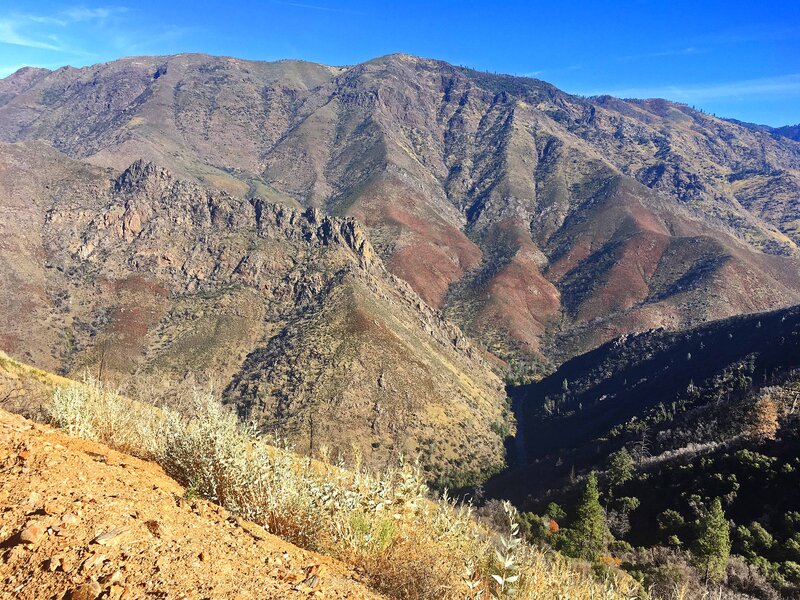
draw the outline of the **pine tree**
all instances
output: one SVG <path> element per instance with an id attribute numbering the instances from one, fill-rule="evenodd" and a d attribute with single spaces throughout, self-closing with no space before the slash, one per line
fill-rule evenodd
<path id="1" fill-rule="evenodd" d="M 597 475 L 593 471 L 588 478 L 584 492 L 577 510 L 577 518 L 574 525 L 575 545 L 576 554 L 580 557 L 590 560 L 594 560 L 604 550 L 607 533 L 607 528 L 604 511 L 600 503 Z"/>
<path id="2" fill-rule="evenodd" d="M 695 552 L 699 567 L 704 571 L 706 580 L 717 582 L 724 577 L 731 548 L 729 525 L 725 517 L 720 499 L 716 498 L 713 502 L 710 509 L 700 522 L 700 532 L 696 544 Z"/>
<path id="3" fill-rule="evenodd" d="M 634 461 L 627 449 L 624 447 L 618 451 L 610 455 L 608 475 L 609 477 L 609 482 L 612 487 L 617 487 L 624 484 L 632 478 L 633 474 Z"/>

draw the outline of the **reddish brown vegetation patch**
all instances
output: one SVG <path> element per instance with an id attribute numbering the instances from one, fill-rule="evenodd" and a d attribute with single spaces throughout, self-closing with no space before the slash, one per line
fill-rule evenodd
<path id="1" fill-rule="evenodd" d="M 513 258 L 491 281 L 488 287 L 488 296 L 485 304 L 479 315 L 478 324 L 487 325 L 506 332 L 509 337 L 523 344 L 529 352 L 539 353 L 539 340 L 549 322 L 558 316 L 560 308 L 560 299 L 558 290 L 540 273 L 538 267 L 529 252 L 521 249 Z"/>

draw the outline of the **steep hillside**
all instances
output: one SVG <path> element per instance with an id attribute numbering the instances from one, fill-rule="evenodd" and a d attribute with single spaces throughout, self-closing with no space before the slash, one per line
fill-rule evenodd
<path id="1" fill-rule="evenodd" d="M 115 451 L 103 445 L 74 438 L 0 410 L 0 497 L 5 509 L 0 517 L 1 556 L 0 577 L 4 591 L 19 599 L 62 598 L 132 598 L 149 596 L 172 597 L 306 598 L 317 594 L 335 598 L 377 598 L 382 597 L 357 581 L 360 577 L 337 561 L 297 547 L 266 532 L 263 528 L 228 514 L 226 510 L 200 499 L 186 500 L 186 491 L 155 465 Z"/>
<path id="2" fill-rule="evenodd" d="M 655 327 L 681 328 L 698 322 L 799 303 L 797 194 L 800 189 L 800 144 L 790 138 L 746 127 L 661 100 L 635 101 L 570 96 L 539 80 L 482 73 L 408 55 L 392 55 L 343 69 L 293 61 L 264 63 L 196 55 L 137 57 L 81 69 L 64 68 L 50 73 L 26 70 L 0 81 L 0 140 L 44 140 L 71 156 L 120 170 L 142 156 L 180 174 L 242 196 L 259 196 L 360 220 L 390 271 L 406 280 L 429 305 L 439 308 L 502 357 L 531 356 L 557 361 L 597 346 L 619 334 Z"/>
<path id="3" fill-rule="evenodd" d="M 363 585 L 398 599 L 435 600 L 487 595 L 508 595 L 511 582 L 513 595 L 538 600 L 566 597 L 632 600 L 640 595 L 640 585 L 619 569 L 606 570 L 599 576 L 560 555 L 525 544 L 510 526 L 519 515 L 506 505 L 506 522 L 492 525 L 474 518 L 471 509 L 430 491 L 418 464 L 398 463 L 378 473 L 356 463 L 349 471 L 323 453 L 318 461 L 272 445 L 209 394 L 196 396 L 189 414 L 132 400 L 96 380 L 70 381 L 0 355 L 0 394 L 26 387 L 26 393 L 49 393 L 39 417 L 62 431 L 0 412 L 0 467 L 9 483 L 0 493 L 11 504 L 0 519 L 0 533 L 7 531 L 0 548 L 0 571 L 16 597 L 37 597 L 55 592 L 73 598 L 139 597 L 142 593 L 184 597 L 229 596 L 234 574 L 248 579 L 235 596 L 249 597 L 257 585 L 267 597 L 319 596 L 374 597 Z M 513 553 L 501 564 L 495 560 L 497 549 L 509 550 L 507 534 L 513 541 Z M 508 580 L 509 563 L 516 576 Z M 202 539 L 191 532 L 202 529 Z"/>
<path id="4" fill-rule="evenodd" d="M 683 589 L 687 597 L 703 597 L 704 572 L 698 565 L 699 541 L 708 509 L 718 500 L 730 530 L 731 553 L 721 597 L 773 600 L 799 597 L 800 585 L 800 499 L 796 492 L 800 479 L 800 378 L 796 348 L 784 363 L 794 367 L 777 369 L 765 377 L 755 377 L 758 367 L 767 364 L 761 351 L 682 394 L 613 428 L 607 437 L 598 438 L 581 452 L 562 452 L 561 462 L 542 457 L 531 465 L 531 476 L 520 470 L 515 477 L 530 494 L 522 503 L 530 513 L 524 518 L 533 525 L 555 519 L 558 532 L 554 536 L 532 526 L 531 533 L 540 542 L 569 552 L 569 529 L 576 527 L 577 506 L 591 469 L 598 473 L 605 520 L 614 539 L 610 546 L 629 571 L 642 581 L 654 597 L 673 598 L 675 589 Z M 561 476 L 547 477 L 555 469 Z"/>
<path id="5" fill-rule="evenodd" d="M 349 453 L 355 445 L 372 464 L 381 464 L 401 453 L 421 457 L 432 479 L 472 480 L 502 464 L 505 403 L 500 382 L 460 331 L 421 301 L 408 285 L 387 273 L 354 220 L 325 217 L 314 208 L 301 212 L 256 198 L 244 199 L 179 181 L 153 163 L 136 162 L 122 174 L 73 161 L 43 145 L 3 145 L 0 180 L 3 209 L 0 266 L 5 285 L 0 292 L 5 311 L 0 316 L 0 338 L 6 351 L 48 369 L 77 374 L 85 368 L 106 380 L 125 382 L 132 374 L 148 383 L 137 392 L 145 397 L 169 393 L 177 382 L 212 383 L 247 419 L 255 419 L 264 430 L 275 431 L 301 451 L 314 452 L 325 446 L 337 453 Z"/>
<path id="6" fill-rule="evenodd" d="M 598 472 L 607 522 L 629 571 L 644 574 L 667 595 L 669 586 L 691 578 L 702 582 L 702 572 L 692 574 L 691 566 L 702 521 L 712 503 L 718 498 L 731 527 L 732 552 L 738 556 L 728 570 L 727 585 L 751 597 L 766 599 L 796 598 L 800 591 L 800 504 L 796 490 L 800 480 L 800 429 L 800 306 L 772 312 L 731 318 L 681 332 L 654 331 L 622 337 L 563 364 L 550 378 L 511 391 L 519 423 L 517 466 L 488 483 L 486 489 L 493 495 L 512 497 L 528 510 L 540 515 L 549 511 L 567 531 L 575 522 L 575 509 L 590 471 Z M 628 544 L 649 549 L 634 552 Z M 551 539 L 557 548 L 564 538 Z M 551 508 L 553 501 L 567 510 Z"/>
<path id="7" fill-rule="evenodd" d="M 699 445 L 662 461 L 655 458 L 644 461 L 629 480 L 615 490 L 616 496 L 637 498 L 641 504 L 628 517 L 630 528 L 623 537 L 636 546 L 668 545 L 690 547 L 696 536 L 694 525 L 701 506 L 708 506 L 714 498 L 721 498 L 726 516 L 732 523 L 732 552 L 742 557 L 785 598 L 796 598 L 800 591 L 800 499 L 795 492 L 800 484 L 800 421 L 797 406 L 800 395 L 800 378 L 795 374 L 792 378 L 772 386 L 740 403 L 745 428 L 741 434 L 713 444 Z M 776 412 L 765 421 L 763 410 L 767 406 Z M 777 598 L 768 591 L 757 595 L 762 598 Z"/>
<path id="8" fill-rule="evenodd" d="M 641 457 L 667 457 L 706 446 L 710 449 L 739 438 L 748 429 L 759 389 L 784 381 L 800 367 L 800 306 L 766 313 L 730 318 L 681 332 L 653 331 L 622 337 L 564 363 L 555 373 L 535 383 L 510 389 L 520 430 L 517 441 L 519 471 L 512 470 L 492 483 L 521 499 L 563 484 L 580 472 L 604 466 L 608 455 L 624 446 Z M 519 477 L 529 470 L 542 474 L 536 478 Z"/>

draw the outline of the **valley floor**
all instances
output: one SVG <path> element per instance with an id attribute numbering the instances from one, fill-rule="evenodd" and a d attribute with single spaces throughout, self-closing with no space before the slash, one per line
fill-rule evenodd
<path id="1" fill-rule="evenodd" d="M 101 444 L 69 437 L 55 430 L 0 410 L 0 598 L 40 599 L 45 598 L 140 598 L 144 597 L 219 598 L 381 598 L 358 581 L 358 575 L 335 560 L 299 548 L 265 532 L 263 528 L 234 517 L 224 509 L 203 500 L 187 498 L 186 491 L 155 465 L 115 451 Z"/>

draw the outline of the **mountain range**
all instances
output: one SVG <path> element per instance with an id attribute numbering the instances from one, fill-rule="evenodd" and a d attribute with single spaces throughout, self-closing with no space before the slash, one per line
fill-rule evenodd
<path id="1" fill-rule="evenodd" d="M 677 329 L 708 320 L 800 303 L 798 204 L 800 144 L 784 135 L 720 119 L 672 102 L 571 96 L 540 80 L 480 72 L 398 53 L 348 67 L 332 67 L 297 61 L 259 62 L 201 55 L 129 58 L 80 69 L 24 69 L 0 82 L 0 141 L 44 141 L 73 159 L 122 171 L 140 157 L 166 168 L 179 177 L 244 198 L 258 197 L 299 209 L 314 208 L 329 216 L 357 218 L 389 271 L 408 282 L 420 297 L 502 360 L 556 364 L 626 332 L 658 327 Z"/>
<path id="2" fill-rule="evenodd" d="M 132 395 L 166 399 L 183 385 L 211 383 L 240 414 L 309 453 L 330 447 L 342 456 L 354 451 L 380 466 L 399 453 L 422 456 L 431 480 L 450 486 L 472 485 L 501 469 L 514 427 L 500 377 L 512 371 L 528 381 L 626 334 L 658 329 L 677 332 L 712 320 L 800 304 L 800 144 L 786 131 L 727 121 L 669 101 L 574 96 L 540 80 L 492 74 L 399 53 L 354 66 L 334 67 L 297 61 L 262 62 L 187 54 L 165 57 L 134 57 L 78 69 L 23 69 L 0 81 L 0 271 L 6 284 L 0 291 L 2 350 L 48 370 L 75 375 L 87 369 L 99 377 L 126 383 Z"/>

